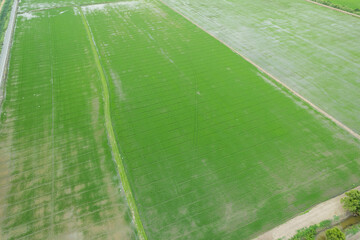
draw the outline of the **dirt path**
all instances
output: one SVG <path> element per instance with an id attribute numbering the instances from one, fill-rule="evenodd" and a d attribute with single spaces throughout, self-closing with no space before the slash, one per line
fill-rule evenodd
<path id="1" fill-rule="evenodd" d="M 277 227 L 265 233 L 254 239 L 255 240 L 275 240 L 283 237 L 287 240 L 296 234 L 297 230 L 312 225 L 317 224 L 325 220 L 332 220 L 336 214 L 342 221 L 351 215 L 345 211 L 340 203 L 340 199 L 346 195 L 344 194 L 341 195 L 336 197 L 322 203 L 318 205 L 313 208 L 308 212 L 306 214 L 300 215 Z M 360 186 L 354 189 L 360 190 Z"/>
<path id="2" fill-rule="evenodd" d="M 359 240 L 360 238 L 360 232 L 356 234 L 349 237 L 347 235 L 347 240 Z"/>
<path id="3" fill-rule="evenodd" d="M 336 8 L 323 4 L 310 0 L 304 0 L 306 1 L 317 5 L 331 9 L 339 12 L 347 14 L 352 16 L 359 17 L 360 19 L 360 15 L 359 15 L 352 13 Z"/>
<path id="4" fill-rule="evenodd" d="M 4 37 L 3 45 L 1 49 L 0 56 L 0 102 L 1 104 L 2 96 L 2 90 L 1 92 L 2 83 L 5 77 L 6 70 L 8 57 L 9 57 L 10 48 L 11 46 L 13 33 L 15 25 L 16 15 L 18 4 L 18 0 L 14 0 L 14 2 L 11 10 L 10 17 L 7 29 L 6 29 Z"/>

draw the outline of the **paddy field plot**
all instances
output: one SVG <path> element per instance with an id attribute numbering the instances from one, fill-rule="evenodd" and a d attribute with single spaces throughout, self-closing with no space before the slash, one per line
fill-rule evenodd
<path id="1" fill-rule="evenodd" d="M 264 69 L 356 132 L 360 134 L 360 29 L 359 18 L 355 17 L 301 0 L 278 0 L 274 1 L 258 0 L 230 1 L 212 0 L 183 1 L 169 0 L 164 0 L 170 7 L 178 11 L 232 47 Z"/>
<path id="2" fill-rule="evenodd" d="M 145 1 L 139 0 L 87 6 L 66 7 L 39 11 L 21 12 L 18 17 L 6 87 L 6 97 L 2 106 L 0 132 L 0 201 L 1 237 L 7 239 L 69 239 L 73 238 L 94 239 L 137 239 L 142 237 L 156 240 L 179 239 L 250 239 L 284 222 L 314 205 L 341 193 L 359 184 L 360 158 L 360 141 L 316 111 L 220 42 L 159 1 Z M 139 215 L 130 214 L 128 202 L 134 202 Z M 146 234 L 138 234 L 134 222 L 142 224 Z M 123 193 L 120 180 L 125 177 L 128 185 Z M 120 153 L 114 152 L 114 143 Z M 124 198 L 130 192 L 133 198 Z"/>
<path id="3" fill-rule="evenodd" d="M 101 82 L 93 60 L 87 35 L 80 16 L 75 16 L 72 7 L 32 13 L 32 19 L 25 15 L 18 15 L 11 57 L 10 69 L 6 84 L 6 97 L 1 108 L 0 140 L 0 239 L 107 239 L 111 238 L 136 239 L 125 201 L 122 195 L 115 165 L 112 158 L 104 126 L 104 115 Z"/>
<path id="4" fill-rule="evenodd" d="M 112 120 L 118 143 L 144 228 L 149 239 L 249 239 L 281 223 L 313 205 L 340 193 L 358 183 L 359 159 L 359 142 L 276 84 L 234 52 L 175 12 L 159 2 L 134 1 L 128 4 L 110 4 L 99 10 L 86 7 L 82 8 L 96 43 L 110 89 Z"/>

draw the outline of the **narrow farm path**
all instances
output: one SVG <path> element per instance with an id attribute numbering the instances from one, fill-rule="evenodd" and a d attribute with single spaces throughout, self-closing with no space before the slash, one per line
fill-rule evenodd
<path id="1" fill-rule="evenodd" d="M 18 8 L 18 0 L 14 0 L 13 6 L 12 7 L 9 21 L 8 26 L 5 32 L 3 44 L 0 54 L 0 88 L 2 85 L 2 80 L 4 80 L 7 66 L 7 64 L 10 52 L 10 48 L 12 43 L 12 38 L 15 26 L 17 10 Z M 0 103 L 2 102 L 3 94 L 1 90 L 0 93 Z"/>
<path id="2" fill-rule="evenodd" d="M 180 12 L 173 8 L 162 0 L 158 0 L 160 2 L 175 12 L 182 16 L 190 22 L 207 33 L 214 38 L 226 46 L 235 53 L 239 55 L 244 59 L 253 65 L 262 72 L 269 76 L 269 77 L 275 81 L 280 84 L 297 97 L 301 99 L 301 100 L 309 105 L 318 112 L 323 115 L 327 118 L 346 131 L 359 140 L 360 140 L 360 135 L 344 124 L 328 113 L 297 92 L 291 88 L 286 84 L 264 69 L 250 59 L 245 56 L 238 51 L 236 50 L 226 43 L 218 38 L 214 35 L 184 15 Z"/>
<path id="3" fill-rule="evenodd" d="M 360 18 L 360 15 L 359 15 L 352 13 L 336 8 L 323 4 L 310 0 L 304 0 L 306 1 L 310 3 L 311 3 L 324 7 L 337 11 L 343 13 L 356 17 Z"/>
<path id="4" fill-rule="evenodd" d="M 99 74 L 100 78 L 102 82 L 103 96 L 104 103 L 105 121 L 105 125 L 108 137 L 109 142 L 112 150 L 113 157 L 115 160 L 117 166 L 121 181 L 125 194 L 131 213 L 132 217 L 137 229 L 138 233 L 140 239 L 145 240 L 147 239 L 147 237 L 141 221 L 133 195 L 130 186 L 125 170 L 123 163 L 117 144 L 112 124 L 110 109 L 109 91 L 107 82 L 103 68 L 100 61 L 100 57 L 90 27 L 82 10 L 81 7 L 77 9 L 79 9 L 82 19 L 84 25 L 89 39 L 94 58 Z"/>
<path id="5" fill-rule="evenodd" d="M 345 196 L 344 194 L 333 198 L 317 205 L 308 212 L 302 215 L 300 215 L 277 227 L 269 231 L 254 239 L 255 240 L 274 240 L 282 238 L 288 239 L 295 235 L 298 230 L 305 227 L 320 223 L 321 221 L 333 219 L 335 215 L 339 217 L 339 221 L 343 220 L 350 216 L 350 214 L 344 210 L 339 200 Z M 360 186 L 354 189 L 360 190 Z"/>

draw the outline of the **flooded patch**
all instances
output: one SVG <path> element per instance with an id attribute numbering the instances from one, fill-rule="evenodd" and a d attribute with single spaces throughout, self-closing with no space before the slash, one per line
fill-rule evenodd
<path id="1" fill-rule="evenodd" d="M 28 20 L 39 17 L 37 16 L 32 14 L 32 13 L 27 12 L 25 13 L 19 14 L 18 16 L 24 17 L 22 18 Z"/>
<path id="2" fill-rule="evenodd" d="M 125 2 L 108 3 L 100 4 L 96 4 L 83 7 L 82 6 L 82 10 L 86 13 L 90 13 L 100 11 L 105 11 L 110 8 L 119 7 L 124 7 L 127 9 L 132 9 L 136 8 L 139 4 L 139 1 L 123 1 Z"/>

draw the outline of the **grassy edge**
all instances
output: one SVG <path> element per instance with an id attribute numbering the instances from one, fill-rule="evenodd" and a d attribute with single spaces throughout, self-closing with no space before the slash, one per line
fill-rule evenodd
<path id="1" fill-rule="evenodd" d="M 80 14 L 88 36 L 90 42 L 91 48 L 98 71 L 102 82 L 103 94 L 104 102 L 105 120 L 105 124 L 107 132 L 109 142 L 111 146 L 112 152 L 117 166 L 121 181 L 125 194 L 131 213 L 132 217 L 137 229 L 139 238 L 143 240 L 146 240 L 147 238 L 145 231 L 143 227 L 131 189 L 125 170 L 119 150 L 117 144 L 112 124 L 111 116 L 110 111 L 110 105 L 108 85 L 106 79 L 100 60 L 96 46 L 89 26 L 85 16 L 80 6 L 79 8 Z"/>
<path id="2" fill-rule="evenodd" d="M 317 3 L 333 8 L 338 9 L 342 11 L 350 13 L 360 17 L 360 9 L 353 9 L 343 5 L 332 3 L 331 1 L 327 0 L 308 0 L 315 3 Z"/>
<path id="3" fill-rule="evenodd" d="M 14 7 L 16 7 L 14 15 L 14 23 L 11 32 L 11 37 L 10 44 L 8 50 L 7 56 L 2 56 L 6 58 L 6 62 L 1 67 L 1 58 L 0 61 L 0 124 L 4 117 L 2 113 L 6 95 L 6 82 L 9 69 L 9 64 L 10 62 L 12 45 L 14 40 L 15 31 L 17 19 L 18 4 L 18 0 L 9 0 L 11 4 L 11 6 L 8 17 L 6 29 L 3 35 L 0 31 L 0 55 L 1 55 L 4 48 L 3 41 L 5 37 L 7 31 L 11 26 L 8 25 L 11 20 L 12 12 Z"/>
<path id="4" fill-rule="evenodd" d="M 347 236 L 352 236 L 360 232 L 360 224 L 356 224 L 356 225 L 350 227 L 349 229 L 345 230 L 346 237 Z"/>

